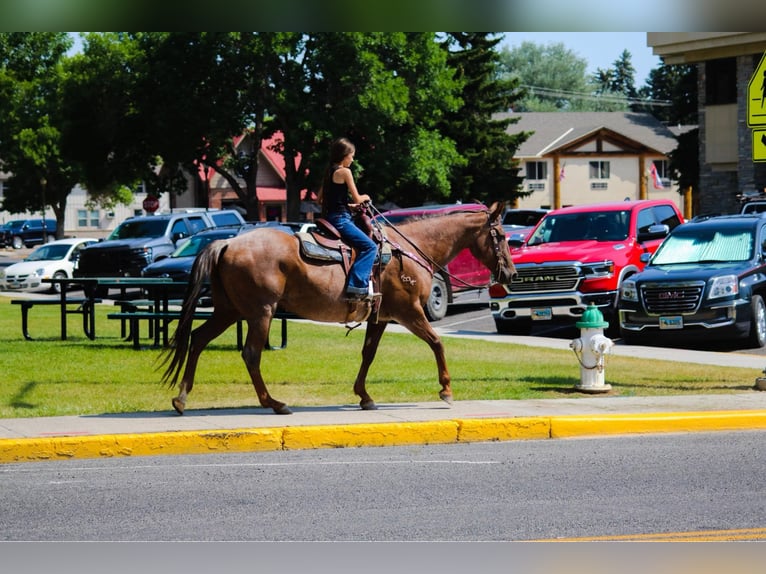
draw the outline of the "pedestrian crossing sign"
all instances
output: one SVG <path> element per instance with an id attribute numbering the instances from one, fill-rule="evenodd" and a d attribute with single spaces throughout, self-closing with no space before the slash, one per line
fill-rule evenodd
<path id="1" fill-rule="evenodd" d="M 753 161 L 756 162 L 766 162 L 766 129 L 753 129 L 752 151 Z"/>
<path id="2" fill-rule="evenodd" d="M 766 126 L 766 54 L 765 52 L 748 84 L 747 105 L 747 123 L 748 127 L 755 127 Z"/>

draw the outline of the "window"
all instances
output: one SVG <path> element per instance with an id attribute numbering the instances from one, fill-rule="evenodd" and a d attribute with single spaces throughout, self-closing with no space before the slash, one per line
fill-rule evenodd
<path id="1" fill-rule="evenodd" d="M 78 227 L 82 228 L 85 227 L 91 227 L 98 228 L 100 224 L 99 210 L 94 210 L 78 209 L 77 212 Z"/>
<path id="2" fill-rule="evenodd" d="M 737 102 L 737 91 L 736 58 L 726 58 L 724 59 L 710 60 L 705 63 L 705 101 L 706 105 L 716 105 L 733 104 Z"/>
<path id="3" fill-rule="evenodd" d="M 532 161 L 530 162 L 526 162 L 526 178 L 530 180 L 547 180 L 547 162 Z"/>
<path id="4" fill-rule="evenodd" d="M 589 179 L 609 179 L 610 175 L 610 162 L 606 161 L 590 161 L 589 164 Z"/>

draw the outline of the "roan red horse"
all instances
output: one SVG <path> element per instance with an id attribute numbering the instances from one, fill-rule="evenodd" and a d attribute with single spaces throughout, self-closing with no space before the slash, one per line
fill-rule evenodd
<path id="1" fill-rule="evenodd" d="M 451 379 L 447 368 L 443 344 L 425 316 L 424 307 L 429 297 L 434 267 L 442 268 L 465 247 L 502 282 L 510 281 L 515 271 L 501 223 L 502 202 L 488 207 L 467 205 L 465 210 L 401 223 L 395 227 L 383 226 L 393 256 L 381 273 L 379 290 L 382 295 L 377 312 L 370 315 L 372 302 L 351 302 L 344 298 L 345 270 L 341 263 L 308 261 L 302 254 L 298 238 L 277 230 L 262 228 L 232 238 L 211 243 L 196 258 L 176 331 L 164 356 L 165 372 L 162 379 L 171 386 L 179 385 L 179 395 L 171 400 L 175 410 L 183 415 L 188 394 L 192 391 L 199 356 L 208 344 L 242 317 L 247 323 L 247 334 L 242 355 L 261 405 L 279 414 L 290 414 L 288 406 L 272 398 L 261 375 L 260 361 L 277 308 L 314 321 L 344 323 L 367 321 L 361 364 L 353 388 L 362 409 L 369 410 L 377 408 L 365 387 L 367 374 L 387 324 L 394 320 L 427 343 L 435 356 L 441 388 L 440 399 L 452 403 Z M 207 278 L 210 282 L 214 310 L 211 318 L 192 331 L 194 307 Z"/>

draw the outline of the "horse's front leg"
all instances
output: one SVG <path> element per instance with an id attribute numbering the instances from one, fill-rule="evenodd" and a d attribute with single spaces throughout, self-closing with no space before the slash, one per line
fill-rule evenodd
<path id="1" fill-rule="evenodd" d="M 439 394 L 440 399 L 451 405 L 453 401 L 453 397 L 451 387 L 451 378 L 447 368 L 444 347 L 440 337 L 432 327 L 424 314 L 423 316 L 410 321 L 403 318 L 399 321 L 402 325 L 427 343 L 433 352 L 437 365 L 438 377 L 441 387 Z"/>
<path id="2" fill-rule="evenodd" d="M 364 410 L 375 410 L 377 407 L 374 401 L 369 395 L 366 390 L 366 380 L 369 368 L 375 357 L 378 346 L 382 336 L 388 323 L 382 321 L 377 323 L 368 322 L 362 352 L 362 361 L 356 379 L 354 386 L 354 393 L 360 397 L 360 407 Z"/>

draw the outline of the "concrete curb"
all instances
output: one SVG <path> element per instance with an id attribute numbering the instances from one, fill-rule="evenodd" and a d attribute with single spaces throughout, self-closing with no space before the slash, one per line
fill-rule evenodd
<path id="1" fill-rule="evenodd" d="M 446 420 L 440 421 L 258 428 L 118 434 L 0 439 L 0 464 L 9 463 L 90 458 L 105 458 L 170 454 L 191 454 L 385 446 L 562 438 L 583 436 L 649 433 L 731 431 L 742 430 L 766 430 L 766 410 L 743 411 L 672 412 L 664 413 L 554 416 Z"/>

